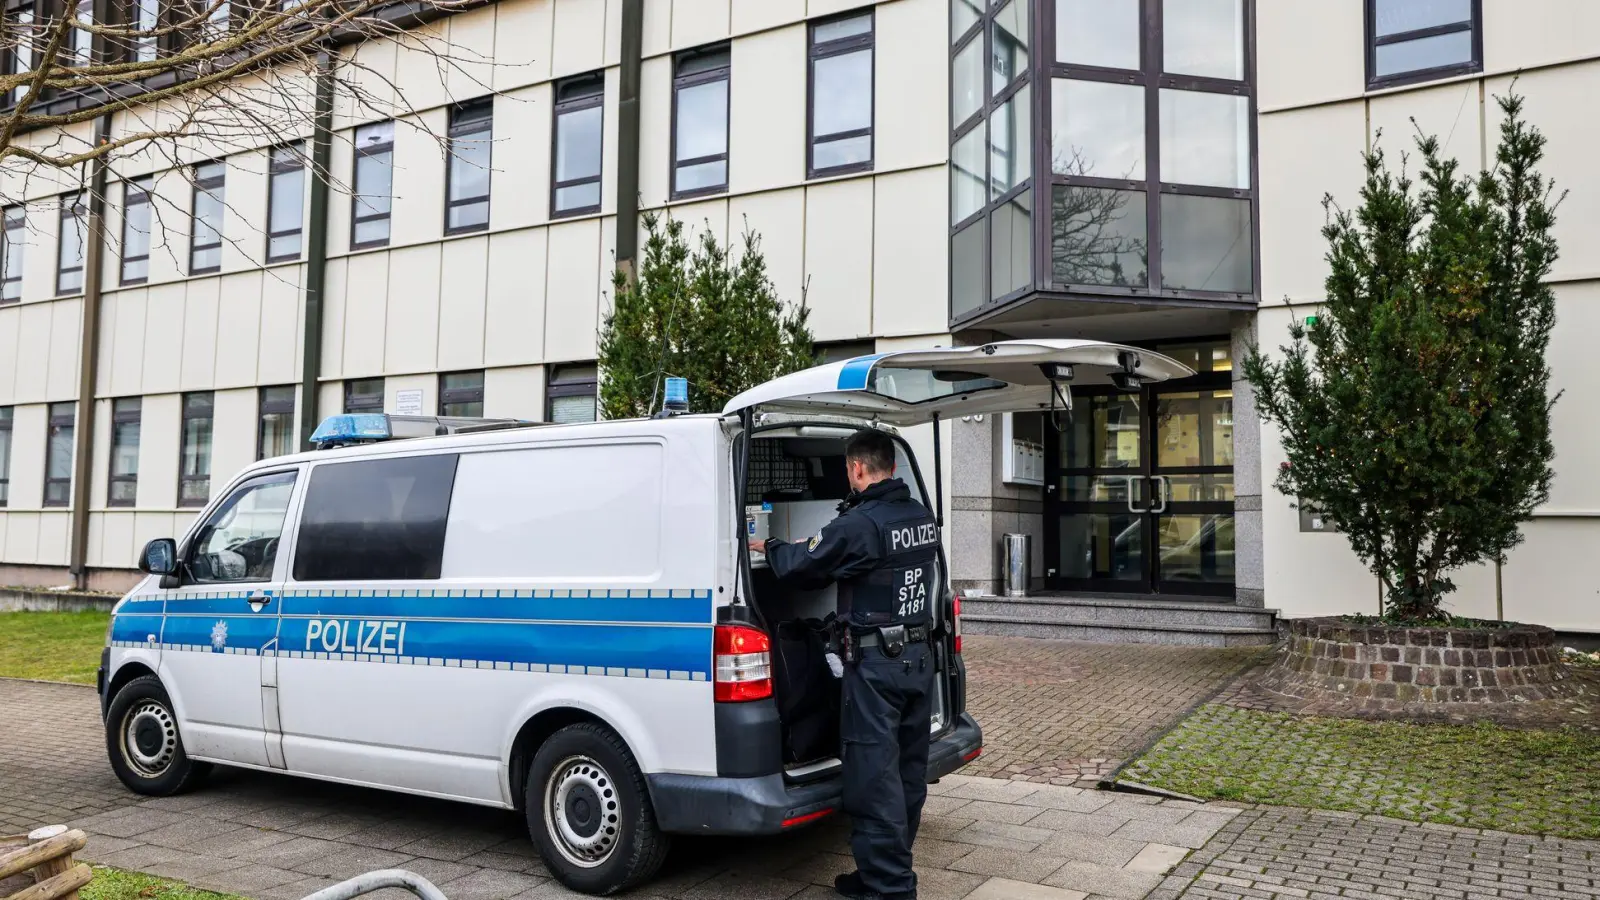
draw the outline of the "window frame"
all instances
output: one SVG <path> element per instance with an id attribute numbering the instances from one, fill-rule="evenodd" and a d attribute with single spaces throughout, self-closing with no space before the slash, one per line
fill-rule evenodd
<path id="1" fill-rule="evenodd" d="M 286 577 L 293 583 L 353 583 L 374 580 L 374 572 L 359 569 L 372 566 L 380 548 L 394 541 L 367 540 L 354 550 L 346 549 L 331 553 L 323 549 L 330 544 L 327 533 L 336 524 L 349 524 L 351 519 L 323 519 L 326 503 L 318 489 L 321 478 L 336 479 L 341 471 L 351 473 L 348 478 L 381 478 L 386 470 L 410 468 L 414 486 L 406 507 L 417 498 L 417 490 L 422 490 L 421 500 L 437 500 L 440 493 L 444 502 L 426 522 L 430 527 L 426 533 L 406 518 L 407 509 L 379 524 L 391 533 L 379 537 L 392 538 L 396 525 L 409 533 L 411 546 L 404 562 L 413 569 L 385 571 L 381 578 L 396 581 L 437 581 L 445 576 L 443 566 L 447 530 L 461 453 L 451 452 L 317 462 L 309 468 L 300 501 L 299 514 L 293 523 L 295 551 Z M 316 571 L 313 567 L 326 566 L 329 558 L 342 558 L 345 570 L 337 572 Z M 363 512 L 348 505 L 342 508 L 349 516 Z M 438 482 L 430 482 L 426 476 L 439 477 Z M 448 463 L 448 481 L 443 477 Z M 323 490 L 337 491 L 332 485 Z M 437 522 L 437 535 L 431 531 Z"/>
<path id="2" fill-rule="evenodd" d="M 270 264 L 301 260 L 304 250 L 305 212 L 305 177 L 301 181 L 301 189 L 295 200 L 299 208 L 295 228 L 278 231 L 271 230 L 274 206 L 280 195 L 279 177 L 308 170 L 304 150 L 305 142 L 301 140 L 277 145 L 268 150 L 268 196 L 266 226 L 266 251 L 264 255 L 265 263 Z M 293 254 L 284 253 L 274 254 L 272 250 L 274 240 L 294 236 L 300 239 L 297 249 Z"/>
<path id="3" fill-rule="evenodd" d="M 602 420 L 598 392 L 598 368 L 596 363 L 575 362 L 550 367 L 546 385 L 544 418 L 545 422 L 553 422 L 553 401 L 558 398 L 573 396 L 593 396 L 595 400 L 595 421 Z M 577 377 L 563 378 L 564 373 L 581 373 Z"/>
<path id="4" fill-rule="evenodd" d="M 731 45 L 725 42 L 680 52 L 673 57 L 673 76 L 671 102 L 670 151 L 670 197 L 675 200 L 726 193 L 729 187 L 731 138 Z M 685 89 L 719 82 L 723 82 L 725 114 L 723 124 L 724 150 L 719 154 L 683 159 L 678 159 L 679 109 L 679 94 Z M 720 183 L 692 189 L 680 189 L 677 184 L 681 168 L 723 162 L 723 178 Z M 723 65 L 691 74 L 680 74 L 679 70 L 689 61 L 719 55 L 724 58 Z"/>
<path id="5" fill-rule="evenodd" d="M 124 196 L 120 251 L 119 286 L 146 284 L 149 279 L 150 242 L 148 241 L 144 255 L 131 256 L 126 253 L 130 230 L 130 211 L 138 204 L 153 213 L 153 198 L 154 176 L 145 176 L 124 181 Z M 128 274 L 128 262 L 145 262 L 145 276 L 130 278 Z M 153 217 L 147 213 L 146 222 L 146 238 L 153 238 Z M 136 190 L 142 196 L 136 204 L 133 195 Z"/>
<path id="6" fill-rule="evenodd" d="M 444 203 L 444 234 L 451 235 L 488 231 L 492 211 L 494 95 L 483 97 L 456 104 L 449 109 L 449 115 Z M 484 142 L 488 153 L 485 189 L 483 195 L 452 199 L 451 193 L 456 177 L 457 163 L 467 164 L 454 153 L 455 141 L 465 138 Z M 485 213 L 483 223 L 451 227 L 450 214 L 454 208 L 479 204 L 485 204 Z M 481 116 L 464 122 L 458 121 L 459 116 L 484 111 Z"/>
<path id="7" fill-rule="evenodd" d="M 439 416 L 454 416 L 457 415 L 446 411 L 446 407 L 453 404 L 478 403 L 481 409 L 485 397 L 486 371 L 480 369 L 440 373 L 438 377 L 438 394 L 437 407 Z M 452 376 L 476 375 L 479 380 L 475 388 L 446 388 L 446 380 Z M 460 416 L 467 418 L 475 418 L 472 416 Z M 481 411 L 477 417 L 483 417 Z"/>
<path id="8" fill-rule="evenodd" d="M 265 453 L 264 439 L 265 435 L 264 423 L 266 415 L 279 415 L 288 413 L 292 429 L 297 404 L 295 395 L 296 385 L 268 385 L 259 387 L 257 393 L 256 436 L 256 462 L 269 458 Z M 289 400 L 285 403 L 276 400 L 268 401 L 268 391 L 283 390 L 288 391 Z M 291 439 L 290 453 L 294 452 L 294 445 Z"/>
<path id="9" fill-rule="evenodd" d="M 26 233 L 26 205 L 18 203 L 0 209 L 0 306 L 22 302 L 25 255 L 17 256 L 17 275 L 13 278 L 6 274 L 12 252 L 23 253 L 26 242 L 13 237 L 14 228 L 22 238 Z M 15 296 L 6 296 L 15 284 Z"/>
<path id="10" fill-rule="evenodd" d="M 376 378 L 366 378 L 346 379 L 343 384 L 343 404 L 342 409 L 345 414 L 383 413 L 386 395 L 386 382 L 383 377 Z M 351 400 L 358 397 L 363 398 L 377 397 L 377 409 L 364 409 L 351 410 Z M 376 382 L 379 386 L 379 390 L 376 394 L 368 393 L 358 394 L 354 392 L 353 387 L 358 384 Z"/>
<path id="11" fill-rule="evenodd" d="M 86 267 L 88 232 L 86 190 L 60 195 L 59 200 L 55 296 L 62 297 L 77 295 L 83 293 Z M 66 223 L 70 220 L 78 222 L 81 229 L 81 238 L 79 244 L 83 252 L 76 265 L 64 265 Z M 68 288 L 63 279 L 74 274 L 78 276 L 78 285 Z"/>
<path id="12" fill-rule="evenodd" d="M 215 445 L 215 394 L 211 391 L 193 391 L 180 394 L 180 428 L 178 454 L 178 493 L 176 507 L 181 508 L 202 508 L 211 501 L 211 466 Z M 186 475 L 184 468 L 189 422 L 202 419 L 211 422 L 211 440 L 206 452 L 206 475 Z M 206 485 L 205 497 L 197 499 L 185 499 L 185 486 L 192 483 L 197 484 L 202 482 Z M 206 415 L 191 415 L 189 399 L 207 397 Z"/>
<path id="13" fill-rule="evenodd" d="M 197 164 L 191 170 L 191 205 L 189 213 L 189 232 L 190 246 L 188 274 L 192 276 L 212 274 L 222 271 L 223 221 L 217 222 L 215 227 L 216 241 L 202 245 L 198 242 L 199 230 L 198 202 L 202 194 L 215 199 L 219 207 L 219 219 L 226 219 L 226 164 L 221 158 Z M 217 261 L 214 265 L 196 266 L 198 254 L 212 250 L 217 251 Z M 218 174 L 202 175 L 202 171 L 214 166 Z"/>
<path id="14" fill-rule="evenodd" d="M 394 153 L 395 146 L 394 135 L 395 119 L 358 125 L 352 133 L 354 152 L 352 163 L 350 249 L 357 250 L 389 246 L 392 237 Z M 385 213 L 360 215 L 361 197 L 368 196 L 361 191 L 361 163 L 367 158 L 386 154 L 388 158 L 384 164 L 389 168 L 389 208 Z M 358 226 L 381 220 L 386 224 L 385 236 L 379 240 L 357 241 Z M 361 144 L 360 137 L 363 130 L 384 124 L 389 125 L 389 135 L 387 140 L 364 148 Z"/>
<path id="15" fill-rule="evenodd" d="M 38 28 L 41 10 L 39 0 L 7 0 L 4 5 L 3 19 L 6 28 Z M 37 61 L 37 48 L 38 33 L 31 42 L 17 41 L 4 50 L 4 69 L 9 74 L 23 74 L 31 70 Z M 26 84 L 18 86 L 0 100 L 0 105 L 9 108 L 13 107 L 30 91 Z"/>
<path id="16" fill-rule="evenodd" d="M 807 30 L 806 117 L 806 170 L 808 180 L 874 171 L 876 159 L 876 73 L 878 58 L 876 51 L 876 9 L 869 7 L 809 21 Z M 820 60 L 864 50 L 869 51 L 871 59 L 867 88 L 871 110 L 871 123 L 865 128 L 833 133 L 823 136 L 830 142 L 864 136 L 868 138 L 868 155 L 865 161 L 820 168 L 814 164 L 818 137 L 815 132 L 816 104 L 816 64 Z M 816 31 L 821 26 L 863 17 L 869 21 L 867 33 L 827 41 L 820 45 L 816 41 Z"/>
<path id="17" fill-rule="evenodd" d="M 603 207 L 604 187 L 605 121 L 604 117 L 605 79 L 603 71 L 569 77 L 555 83 L 553 90 L 557 100 L 553 105 L 551 139 L 549 208 L 552 219 L 598 214 Z M 560 182 L 557 178 L 562 122 L 564 116 L 593 109 L 601 109 L 597 174 Z M 596 203 L 586 206 L 563 209 L 558 206 L 559 190 L 583 185 L 597 184 Z M 565 99 L 560 99 L 564 91 L 576 91 L 586 89 L 592 85 L 595 89 L 591 92 Z"/>
<path id="18" fill-rule="evenodd" d="M 118 426 L 125 424 L 138 424 L 142 441 L 142 397 L 120 397 L 112 399 L 112 413 L 110 433 L 110 457 L 108 461 L 106 507 L 133 507 L 137 505 L 137 489 L 139 473 L 137 463 L 133 473 L 129 475 L 120 475 L 115 472 L 118 452 Z M 116 499 L 116 486 L 121 483 L 131 484 L 133 497 L 129 499 Z M 134 404 L 130 413 L 126 407 L 119 409 L 119 405 L 130 403 Z"/>
<path id="19" fill-rule="evenodd" d="M 75 467 L 76 443 L 76 403 L 71 401 L 48 404 L 47 409 L 44 491 L 41 501 L 41 507 L 58 508 L 70 506 L 73 487 L 73 471 Z M 55 436 L 51 430 L 66 426 L 72 429 L 70 444 L 68 472 L 65 476 L 54 476 L 50 475 L 51 443 Z M 66 484 L 63 500 L 51 501 L 50 488 L 55 484 Z"/>
<path id="20" fill-rule="evenodd" d="M 1433 26 L 1382 36 L 1377 35 L 1377 0 L 1364 0 L 1364 31 L 1366 88 L 1368 92 L 1416 84 L 1482 72 L 1484 56 L 1482 34 L 1483 17 L 1482 0 L 1469 0 L 1469 18 L 1465 21 Z M 1423 69 L 1411 70 L 1381 77 L 1377 75 L 1377 47 L 1387 45 L 1456 33 L 1470 31 L 1471 57 L 1468 61 Z"/>
<path id="21" fill-rule="evenodd" d="M 14 441 L 14 405 L 0 406 L 0 436 L 5 437 L 0 446 L 0 480 L 0 509 L 8 507 L 12 449 Z"/>

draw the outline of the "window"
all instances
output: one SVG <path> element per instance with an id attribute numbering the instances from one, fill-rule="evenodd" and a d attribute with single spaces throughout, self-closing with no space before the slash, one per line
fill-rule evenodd
<path id="1" fill-rule="evenodd" d="M 9 481 L 13 424 L 13 407 L 0 407 L 0 508 L 7 506 L 9 497 Z"/>
<path id="2" fill-rule="evenodd" d="M 120 398 L 113 401 L 112 424 L 112 441 L 107 506 L 132 506 L 136 504 L 141 428 L 141 398 Z"/>
<path id="3" fill-rule="evenodd" d="M 93 50 L 94 32 L 90 29 L 94 26 L 93 0 L 78 0 L 74 5 L 74 25 L 69 41 L 69 49 L 62 60 L 66 66 L 88 66 L 93 60 Z"/>
<path id="4" fill-rule="evenodd" d="M 35 3 L 25 2 L 7 2 L 5 16 L 8 34 L 16 36 L 6 39 L 10 46 L 5 54 L 8 74 L 24 74 L 32 69 L 34 60 L 34 44 L 40 36 L 35 26 Z M 27 84 L 20 84 L 12 90 L 9 100 L 12 104 L 20 102 L 30 89 Z"/>
<path id="5" fill-rule="evenodd" d="M 153 178 L 146 177 L 126 182 L 124 188 L 124 213 L 122 227 L 122 264 L 120 280 L 123 285 L 144 283 L 148 280 L 151 239 Z"/>
<path id="6" fill-rule="evenodd" d="M 602 141 L 604 86 L 603 76 L 597 74 L 584 76 L 559 83 L 556 88 L 554 139 L 555 143 L 554 175 L 552 181 L 552 215 L 571 215 L 598 212 L 601 204 Z"/>
<path id="7" fill-rule="evenodd" d="M 209 391 L 183 394 L 182 404 L 179 506 L 202 506 L 209 500 L 213 426 L 213 396 Z"/>
<path id="8" fill-rule="evenodd" d="M 674 154 L 672 191 L 674 198 L 725 191 L 728 183 L 729 99 L 730 55 L 726 45 L 712 49 L 688 52 L 677 56 L 674 86 L 673 108 Z"/>
<path id="9" fill-rule="evenodd" d="M 469 372 L 446 374 L 440 376 L 439 408 L 441 416 L 472 417 L 482 417 L 484 408 L 484 372 Z"/>
<path id="10" fill-rule="evenodd" d="M 75 431 L 75 404 L 71 402 L 51 403 L 48 408 L 48 418 L 45 489 L 43 505 L 47 507 L 67 506 L 71 495 Z"/>
<path id="11" fill-rule="evenodd" d="M 1482 0 L 1366 0 L 1367 76 L 1370 90 L 1482 71 Z"/>
<path id="12" fill-rule="evenodd" d="M 26 215 L 24 206 L 16 205 L 3 208 L 3 230 L 0 234 L 0 268 L 3 272 L 3 279 L 0 283 L 0 303 L 18 302 L 21 298 L 24 255 L 26 240 Z"/>
<path id="13" fill-rule="evenodd" d="M 295 411 L 295 388 L 291 386 L 261 387 L 259 397 L 259 418 L 257 460 L 286 455 L 295 451 L 294 417 Z"/>
<path id="14" fill-rule="evenodd" d="M 57 295 L 68 295 L 81 292 L 83 288 L 84 260 L 87 238 L 87 212 L 84 202 L 85 194 L 81 193 L 65 195 L 60 198 L 60 229 L 58 243 L 58 264 L 56 290 Z"/>
<path id="15" fill-rule="evenodd" d="M 394 122 L 388 121 L 359 127 L 355 133 L 355 165 L 352 234 L 352 248 L 386 246 L 390 237 L 390 218 L 392 206 L 393 152 Z"/>
<path id="16" fill-rule="evenodd" d="M 221 265 L 221 253 L 224 205 L 225 165 L 219 160 L 194 167 L 193 200 L 191 219 L 191 249 L 190 274 L 201 274 L 220 271 Z"/>
<path id="17" fill-rule="evenodd" d="M 201 26 L 201 37 L 205 42 L 221 40 L 229 33 L 231 22 L 231 0 L 219 0 L 212 9 L 207 19 Z"/>
<path id="18" fill-rule="evenodd" d="M 874 83 L 873 50 L 873 14 L 869 13 L 812 24 L 810 35 L 810 97 L 808 131 L 809 144 L 808 171 L 811 176 L 870 170 L 873 161 Z"/>
<path id="19" fill-rule="evenodd" d="M 303 153 L 303 141 L 274 148 L 269 153 L 269 208 L 267 262 L 272 263 L 299 259 L 302 251 L 303 206 L 304 202 L 306 168 Z"/>
<path id="20" fill-rule="evenodd" d="M 232 583 L 269 581 L 273 579 L 276 556 L 295 479 L 294 471 L 263 476 L 245 483 L 227 497 L 195 535 L 188 565 L 189 579 L 196 583 Z"/>
<path id="21" fill-rule="evenodd" d="M 491 176 L 493 105 L 490 97 L 452 107 L 449 129 L 449 163 L 447 172 L 445 233 L 450 234 L 481 230 L 488 228 Z"/>
<path id="22" fill-rule="evenodd" d="M 383 378 L 347 381 L 345 385 L 345 395 L 344 412 L 349 413 L 383 413 L 385 386 Z"/>
<path id="23" fill-rule="evenodd" d="M 592 422 L 597 420 L 597 372 L 594 366 L 563 366 L 553 370 L 547 388 L 547 420 L 554 423 Z"/>
<path id="24" fill-rule="evenodd" d="M 159 27 L 160 0 L 134 0 L 134 19 L 133 26 L 136 33 L 133 39 L 131 57 L 133 62 L 150 62 L 158 59 L 159 37 L 156 33 Z"/>
<path id="25" fill-rule="evenodd" d="M 313 469 L 305 498 L 292 574 L 296 581 L 380 581 L 437 579 L 440 575 L 450 503 L 458 460 L 452 453 L 318 465 Z"/>

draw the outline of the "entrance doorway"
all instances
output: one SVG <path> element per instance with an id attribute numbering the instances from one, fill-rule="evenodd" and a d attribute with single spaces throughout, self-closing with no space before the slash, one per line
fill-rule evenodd
<path id="1" fill-rule="evenodd" d="M 1045 427 L 1045 518 L 1046 584 L 1050 589 L 1082 592 L 1233 597 L 1235 578 L 1232 363 L 1227 342 L 1155 348 L 1197 369 L 1197 376 L 1132 392 L 1090 391 L 1075 394 L 1073 422 L 1062 431 Z"/>

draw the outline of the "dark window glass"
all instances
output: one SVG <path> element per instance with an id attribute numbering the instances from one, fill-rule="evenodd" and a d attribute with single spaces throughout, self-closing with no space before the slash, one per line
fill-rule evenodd
<path id="1" fill-rule="evenodd" d="M 291 386 L 261 387 L 259 397 L 258 460 L 285 455 L 294 452 L 294 440 L 295 388 Z"/>
<path id="2" fill-rule="evenodd" d="M 199 165 L 194 169 L 193 203 L 191 218 L 191 247 L 190 274 L 201 274 L 219 271 L 221 267 L 221 252 L 224 209 L 225 165 L 219 161 Z"/>
<path id="3" fill-rule="evenodd" d="M 387 121 L 359 127 L 355 133 L 355 160 L 354 193 L 352 197 L 352 246 L 356 248 L 383 246 L 389 242 L 393 176 L 394 122 Z"/>
<path id="4" fill-rule="evenodd" d="M 728 150 L 730 55 L 726 47 L 681 54 L 677 59 L 674 86 L 674 123 L 673 192 L 675 196 L 722 191 L 726 189 L 728 177 Z"/>
<path id="5" fill-rule="evenodd" d="M 989 174 L 990 188 L 989 199 L 996 199 L 1029 180 L 1031 169 L 1031 123 L 1030 90 L 1026 85 L 993 111 L 989 124 Z"/>
<path id="6" fill-rule="evenodd" d="M 275 262 L 298 259 L 302 251 L 303 212 L 306 170 L 303 141 L 290 145 L 272 148 L 269 159 L 269 210 L 267 262 Z"/>
<path id="7" fill-rule="evenodd" d="M 296 474 L 286 471 L 250 481 L 233 491 L 217 508 L 195 535 L 188 563 L 189 580 L 198 583 L 229 583 L 270 581 L 273 577 L 277 553 Z"/>
<path id="8" fill-rule="evenodd" d="M 446 374 L 440 376 L 440 395 L 439 408 L 441 416 L 472 417 L 483 417 L 484 401 L 484 372 L 478 371 Z"/>
<path id="9" fill-rule="evenodd" d="M 493 106 L 490 97 L 452 107 L 449 131 L 449 163 L 447 172 L 445 233 L 456 233 L 486 229 L 489 224 L 491 177 Z"/>
<path id="10" fill-rule="evenodd" d="M 871 13 L 813 24 L 811 31 L 810 56 L 810 127 L 809 170 L 812 175 L 871 168 L 873 159 L 874 87 L 874 19 Z"/>
<path id="11" fill-rule="evenodd" d="M 94 24 L 94 0 L 78 0 L 73 6 L 74 25 L 66 48 L 61 57 L 63 64 L 71 66 L 86 66 L 93 62 L 93 48 L 94 32 L 91 30 Z"/>
<path id="12" fill-rule="evenodd" d="M 1481 70 L 1481 39 L 1477 31 L 1481 18 L 1481 0 L 1367 0 L 1369 50 L 1368 61 L 1368 86 L 1377 87 L 1408 83 Z"/>
<path id="13" fill-rule="evenodd" d="M 1249 201 L 1203 196 L 1164 194 L 1159 198 L 1162 223 L 1162 284 L 1164 288 L 1249 293 L 1253 288 L 1251 245 L 1251 210 Z"/>
<path id="14" fill-rule="evenodd" d="M 180 478 L 178 506 L 202 506 L 209 500 L 213 426 L 213 396 L 209 391 L 183 394 L 182 403 Z"/>
<path id="15" fill-rule="evenodd" d="M 380 581 L 437 579 L 440 575 L 457 455 L 445 454 L 318 465 L 312 472 L 299 531 L 293 573 L 296 581 Z"/>
<path id="16" fill-rule="evenodd" d="M 75 404 L 70 402 L 49 404 L 48 413 L 47 449 L 44 506 L 67 506 L 70 500 L 72 481 L 75 429 Z"/>
<path id="17" fill-rule="evenodd" d="M 604 81 L 601 75 L 587 75 L 560 83 L 556 89 L 554 175 L 552 181 L 552 214 L 571 215 L 598 211 L 601 203 L 601 188 Z"/>
<path id="18" fill-rule="evenodd" d="M 83 287 L 84 263 L 87 238 L 87 213 L 83 193 L 65 195 L 60 198 L 60 230 L 58 242 L 58 261 L 56 293 L 62 295 L 80 293 Z"/>
<path id="19" fill-rule="evenodd" d="M 1007 294 L 1028 286 L 1032 281 L 1031 190 L 1024 190 L 1000 205 L 991 214 L 990 232 L 991 238 L 991 276 L 990 299 L 997 300 Z"/>
<path id="20" fill-rule="evenodd" d="M 979 308 L 987 301 L 984 282 L 985 220 L 980 218 L 956 234 L 952 241 L 952 314 L 958 316 Z"/>
<path id="21" fill-rule="evenodd" d="M 1147 206 L 1145 192 L 1084 187 L 1058 184 L 1053 189 L 1051 252 L 1053 279 L 1056 283 L 1140 287 L 1147 286 Z"/>
<path id="22" fill-rule="evenodd" d="M 132 506 L 136 503 L 141 431 L 141 398 L 120 398 L 113 401 L 111 455 L 107 504 L 111 506 Z"/>
<path id="23" fill-rule="evenodd" d="M 594 366 L 577 365 L 554 368 L 547 387 L 547 421 L 560 424 L 597 421 L 597 372 Z"/>
<path id="24" fill-rule="evenodd" d="M 13 426 L 13 407 L 0 407 L 0 508 L 7 506 L 9 497 L 9 482 Z"/>
<path id="25" fill-rule="evenodd" d="M 354 380 L 345 382 L 345 413 L 383 413 L 385 387 L 384 378 Z"/>
<path id="26" fill-rule="evenodd" d="M 120 280 L 122 284 L 144 283 L 148 278 L 151 241 L 153 178 L 146 177 L 126 182 L 124 189 L 124 213 L 122 227 L 122 264 Z"/>
<path id="27" fill-rule="evenodd" d="M 26 243 L 26 215 L 24 206 L 19 205 L 3 208 L 3 230 L 0 235 L 0 270 L 3 274 L 3 281 L 0 285 L 0 303 L 15 302 L 21 300 L 24 254 Z"/>
<path id="28" fill-rule="evenodd" d="M 133 37 L 131 57 L 133 61 L 148 62 L 157 60 L 159 50 L 160 0 L 133 0 L 134 11 L 132 24 L 135 33 Z"/>

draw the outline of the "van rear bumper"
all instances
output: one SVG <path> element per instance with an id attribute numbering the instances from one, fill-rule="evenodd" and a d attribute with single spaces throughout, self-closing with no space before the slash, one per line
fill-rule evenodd
<path id="1" fill-rule="evenodd" d="M 821 780 L 797 784 L 786 784 L 781 773 L 746 778 L 669 774 L 646 775 L 659 827 L 665 832 L 707 835 L 750 835 L 775 834 L 821 818 L 840 809 L 843 780 L 837 775 Z M 982 748 L 982 730 L 969 714 L 961 714 L 954 729 L 931 744 L 927 773 L 930 782 L 958 770 Z"/>

